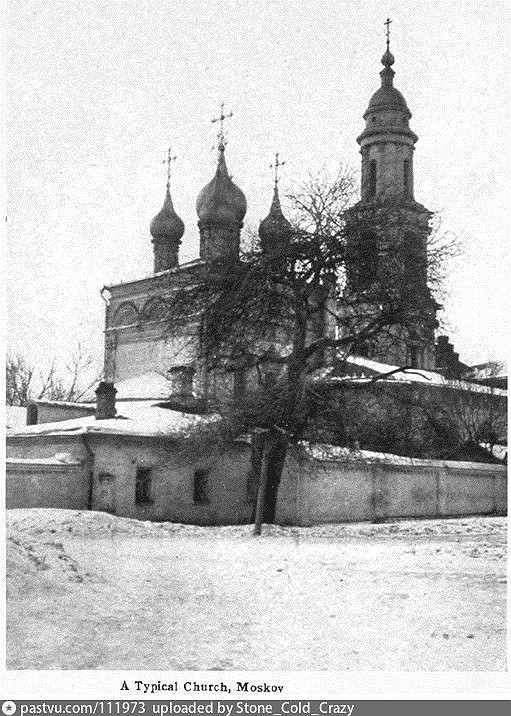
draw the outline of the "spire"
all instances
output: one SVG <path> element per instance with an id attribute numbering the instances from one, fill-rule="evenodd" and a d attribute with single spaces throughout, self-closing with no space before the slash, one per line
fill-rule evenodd
<path id="1" fill-rule="evenodd" d="M 395 74 L 391 67 L 396 60 L 390 51 L 390 25 L 392 21 L 388 17 L 385 23 L 386 27 L 386 50 L 381 59 L 381 63 L 384 65 L 384 69 L 379 73 L 382 81 L 382 86 L 387 87 L 393 87 L 393 78 Z"/>
<path id="2" fill-rule="evenodd" d="M 406 101 L 402 94 L 394 87 L 393 82 L 395 74 L 392 66 L 396 60 L 390 50 L 390 27 L 391 21 L 388 17 L 385 23 L 386 29 L 386 49 L 381 59 L 383 65 L 383 69 L 380 73 L 381 81 L 381 87 L 372 95 L 368 108 L 364 114 L 364 119 L 368 120 L 370 116 L 377 112 L 390 110 L 399 112 L 406 117 L 406 121 L 411 118 L 411 114 L 407 106 Z M 366 129 L 374 130 L 377 128 L 372 126 Z M 382 117 L 382 121 L 387 122 L 387 119 Z M 371 123 L 376 121 L 372 116 Z"/>

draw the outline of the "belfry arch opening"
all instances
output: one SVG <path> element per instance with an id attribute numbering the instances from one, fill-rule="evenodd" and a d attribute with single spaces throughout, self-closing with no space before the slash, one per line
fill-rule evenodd
<path id="1" fill-rule="evenodd" d="M 376 196 L 377 182 L 377 164 L 375 159 L 370 161 L 369 170 L 369 196 L 372 197 Z"/>

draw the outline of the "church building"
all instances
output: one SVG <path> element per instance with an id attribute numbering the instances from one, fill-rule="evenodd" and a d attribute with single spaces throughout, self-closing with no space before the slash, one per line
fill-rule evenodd
<path id="1" fill-rule="evenodd" d="M 411 114 L 404 97 L 394 86 L 394 60 L 387 37 L 387 48 L 382 58 L 381 86 L 372 96 L 364 116 L 366 127 L 357 139 L 361 149 L 361 199 L 344 213 L 349 233 L 346 295 L 363 297 L 365 288 L 373 281 L 392 283 L 405 282 L 420 317 L 412 330 L 402 331 L 398 325 L 392 331 L 356 347 L 357 354 L 381 363 L 430 370 L 446 368 L 435 363 L 435 344 L 436 312 L 441 307 L 432 299 L 427 280 L 428 261 L 427 248 L 432 213 L 414 199 L 414 150 L 418 138 L 409 125 Z M 168 395 L 206 397 L 215 389 L 200 359 L 194 325 L 180 335 L 168 331 L 170 316 L 167 302 L 173 292 L 200 280 L 213 261 L 234 261 L 239 257 L 240 235 L 247 206 L 244 192 L 232 181 L 227 168 L 224 135 L 220 130 L 217 168 L 213 178 L 199 193 L 197 199 L 199 258 L 185 263 L 179 263 L 179 247 L 185 228 L 173 205 L 168 180 L 163 206 L 150 225 L 154 257 L 154 272 L 152 276 L 103 288 L 102 294 L 106 300 L 104 381 L 117 385 L 123 395 L 127 386 L 142 392 L 125 397 L 164 397 Z M 276 243 L 290 225 L 282 212 L 276 181 L 270 212 L 259 226 L 261 249 Z M 223 376 L 223 388 L 233 390 L 237 375 Z M 144 394 L 144 386 L 152 386 L 153 393 L 157 384 L 159 394 Z M 222 105 L 221 122 L 225 119 Z"/>
<path id="2" fill-rule="evenodd" d="M 162 207 L 149 225 L 155 267 L 151 276 L 104 287 L 101 292 L 106 304 L 103 377 L 93 396 L 83 403 L 34 402 L 28 409 L 27 427 L 12 432 L 8 438 L 8 498 L 11 506 L 46 506 L 107 510 L 125 516 L 206 524 L 249 522 L 253 516 L 254 498 L 250 443 L 242 436 L 226 454 L 211 448 L 191 452 L 178 447 L 198 427 L 216 419 L 198 408 L 220 392 L 234 395 L 247 376 L 235 370 L 222 373 L 210 371 L 201 357 L 196 320 L 192 318 L 176 330 L 169 330 L 173 294 L 201 283 L 216 262 L 237 262 L 248 200 L 228 172 L 223 122 L 226 117 L 222 104 L 216 172 L 196 197 L 198 259 L 180 263 L 179 250 L 185 228 L 171 197 L 169 152 L 167 185 Z M 463 382 L 464 366 L 445 335 L 434 341 L 439 307 L 428 288 L 428 243 L 432 213 L 414 198 L 414 151 L 418 138 L 410 126 L 411 113 L 404 97 L 394 85 L 394 57 L 390 51 L 387 25 L 387 48 L 382 58 L 381 85 L 372 96 L 364 116 L 365 127 L 357 139 L 361 155 L 361 199 L 345 212 L 348 256 L 344 297 L 346 305 L 366 301 L 373 283 L 386 285 L 389 291 L 405 286 L 404 296 L 418 316 L 415 325 L 396 326 L 368 341 L 362 341 L 342 363 L 341 373 L 336 372 L 336 356 L 330 357 L 320 378 L 336 391 L 343 381 L 372 381 L 382 375 L 384 397 L 405 387 L 414 397 L 434 393 L 442 404 L 454 393 L 475 399 L 477 413 L 489 399 L 503 407 L 507 393 L 491 384 Z M 338 447 L 338 464 L 327 458 L 319 473 L 310 450 L 311 470 L 293 458 L 284 470 L 276 518 L 294 524 L 392 517 L 505 512 L 505 467 L 409 459 L 392 455 L 355 458 Z M 259 226 L 260 249 L 264 253 L 276 248 L 292 227 L 282 212 L 276 179 L 269 213 Z M 342 331 L 330 318 L 318 322 L 318 331 Z M 412 372 L 396 374 L 400 367 Z"/>

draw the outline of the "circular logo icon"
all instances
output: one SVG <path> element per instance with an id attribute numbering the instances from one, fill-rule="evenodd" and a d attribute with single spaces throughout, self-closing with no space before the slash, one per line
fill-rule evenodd
<path id="1" fill-rule="evenodd" d="M 2 704 L 1 708 L 3 713 L 7 716 L 12 716 L 16 711 L 16 704 L 12 701 L 4 701 Z"/>

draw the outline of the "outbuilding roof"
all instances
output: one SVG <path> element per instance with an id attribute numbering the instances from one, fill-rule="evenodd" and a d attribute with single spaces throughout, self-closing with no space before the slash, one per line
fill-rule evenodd
<path id="1" fill-rule="evenodd" d="M 147 437 L 168 436 L 183 436 L 200 427 L 210 425 L 219 420 L 219 415 L 199 415 L 179 412 L 158 406 L 154 401 L 127 401 L 117 405 L 117 414 L 115 418 L 96 420 L 94 416 L 88 416 L 55 422 L 26 426 L 11 433 L 12 437 L 36 435 L 69 435 L 98 434 L 126 435 Z"/>

